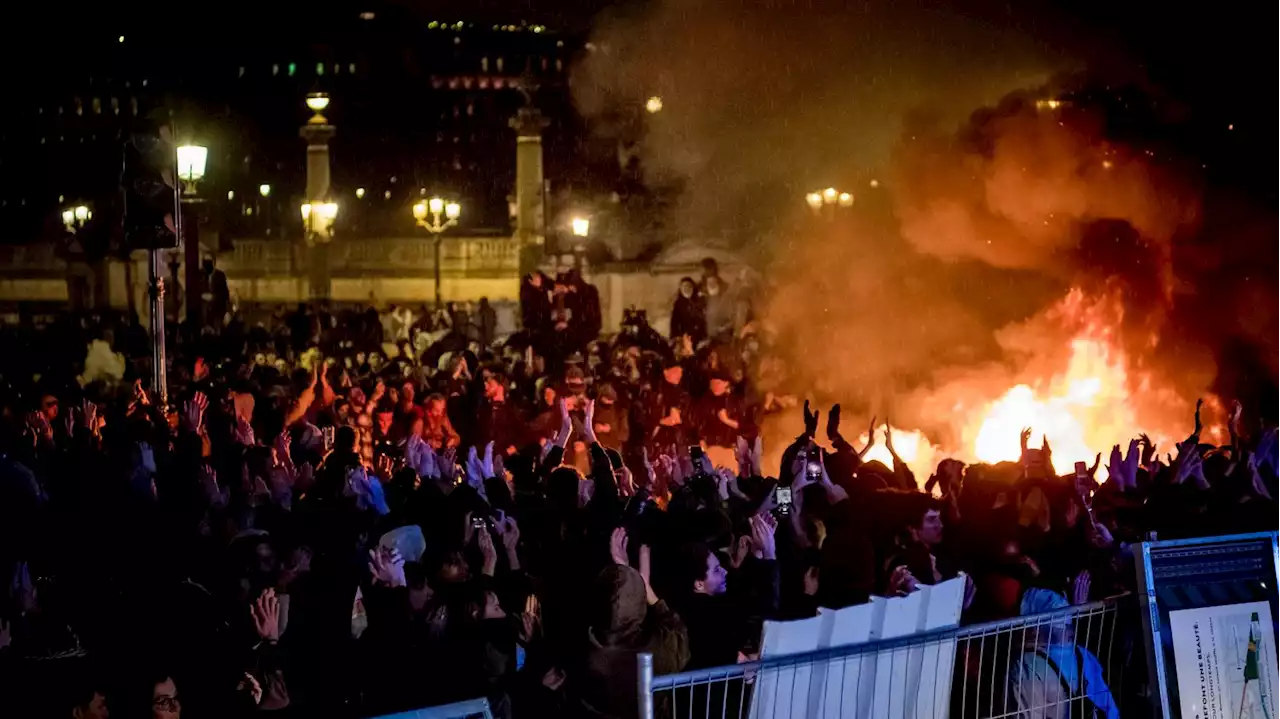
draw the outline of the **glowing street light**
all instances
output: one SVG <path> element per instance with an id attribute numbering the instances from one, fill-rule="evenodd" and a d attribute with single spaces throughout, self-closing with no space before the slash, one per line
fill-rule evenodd
<path id="1" fill-rule="evenodd" d="M 205 176 L 208 153 L 208 147 L 196 145 L 184 145 L 176 148 L 176 152 L 179 177 L 183 185 L 183 194 L 195 195 L 197 183 Z"/>
<path id="2" fill-rule="evenodd" d="M 419 201 L 412 206 L 412 213 L 417 225 L 433 235 L 435 304 L 437 309 L 442 308 L 441 273 L 441 234 L 448 228 L 457 224 L 461 214 L 461 207 L 459 203 L 445 200 L 438 196 L 434 196 L 425 201 Z"/>
<path id="3" fill-rule="evenodd" d="M 355 192 L 357 199 L 363 199 L 366 193 L 365 188 L 361 187 L 362 188 L 357 188 Z"/>
<path id="4" fill-rule="evenodd" d="M 663 102 L 661 98 L 657 96 L 650 96 L 645 103 L 645 108 L 648 113 L 653 114 L 660 112 L 663 108 Z"/>
<path id="5" fill-rule="evenodd" d="M 79 205 L 62 211 L 61 216 L 64 225 L 69 232 L 74 232 L 81 228 L 87 220 L 92 218 L 92 212 L 87 206 Z"/>
<path id="6" fill-rule="evenodd" d="M 300 208 L 301 216 L 310 238 L 316 238 L 329 239 L 332 235 L 332 229 L 340 207 L 335 202 L 319 202 L 317 203 L 303 203 Z"/>
<path id="7" fill-rule="evenodd" d="M 572 231 L 574 236 L 581 237 L 587 237 L 589 233 L 590 223 L 590 219 L 583 217 L 574 217 L 571 222 Z"/>
<path id="8" fill-rule="evenodd" d="M 825 207 L 836 208 L 834 207 L 848 208 L 853 206 L 855 197 L 851 192 L 840 190 L 835 187 L 828 187 L 821 190 L 809 191 L 805 196 L 806 205 L 817 214 L 821 214 Z"/>
<path id="9" fill-rule="evenodd" d="M 265 198 L 270 196 L 272 189 L 271 184 L 261 184 L 258 189 L 261 196 Z"/>
<path id="10" fill-rule="evenodd" d="M 314 92 L 307 95 L 305 99 L 306 106 L 314 113 L 313 117 L 308 120 L 308 124 L 317 125 L 327 125 L 328 121 L 322 114 L 330 104 L 330 98 L 326 93 L 320 92 Z"/>

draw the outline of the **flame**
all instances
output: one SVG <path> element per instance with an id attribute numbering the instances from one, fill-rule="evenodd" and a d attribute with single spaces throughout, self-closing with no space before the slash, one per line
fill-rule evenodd
<path id="1" fill-rule="evenodd" d="M 930 471 L 944 456 L 938 448 L 932 444 L 924 433 L 920 431 L 891 427 L 895 452 L 915 472 Z M 875 445 L 863 456 L 863 462 L 879 461 L 889 467 L 893 467 L 893 459 L 883 440 L 883 435 L 878 432 Z M 864 432 L 859 439 L 859 446 L 865 446 L 869 435 Z"/>
<path id="2" fill-rule="evenodd" d="M 997 335 L 1006 359 L 1000 364 L 945 370 L 937 376 L 938 383 L 897 400 L 909 422 L 891 426 L 896 453 L 912 470 L 921 486 L 942 458 L 953 457 L 967 463 L 1017 461 L 1021 456 L 1020 435 L 1025 427 L 1032 430 L 1029 446 L 1039 448 L 1047 437 L 1055 472 L 1070 475 L 1077 460 L 1092 465 L 1100 453 L 1104 462 L 1096 476 L 1102 482 L 1106 477 L 1105 463 L 1114 444 L 1126 450 L 1130 440 L 1146 433 L 1164 455 L 1191 432 L 1195 397 L 1185 397 L 1146 368 L 1140 356 L 1129 356 L 1119 340 L 1124 308 L 1117 295 L 1091 296 L 1075 287 L 1048 310 L 1026 322 L 1000 331 Z M 1210 420 L 1222 417 L 1222 404 L 1212 395 L 1205 395 L 1206 441 L 1219 442 L 1227 436 L 1223 424 Z M 863 458 L 891 466 L 893 461 L 878 426 L 874 445 Z M 1158 351 L 1159 334 L 1150 329 L 1141 346 L 1129 345 L 1142 354 Z M 770 424 L 765 433 L 790 441 L 794 428 Z M 865 446 L 869 435 L 863 431 L 856 446 Z"/>
<path id="3" fill-rule="evenodd" d="M 1077 460 L 1092 465 L 1100 452 L 1105 458 L 1114 444 L 1126 448 L 1130 439 L 1144 433 L 1167 451 L 1189 433 L 1194 403 L 1160 384 L 1122 349 L 1117 338 L 1123 314 L 1121 303 L 1113 296 L 1091 297 L 1076 287 L 1035 323 L 1015 328 L 1002 339 L 1008 351 L 1024 356 L 1024 366 L 1012 383 L 1003 367 L 992 377 L 980 374 L 962 376 L 937 393 L 932 412 L 951 417 L 953 435 L 958 435 L 958 445 L 945 452 L 918 432 L 895 431 L 895 448 L 918 476 L 928 476 L 941 456 L 952 456 L 968 462 L 995 463 L 1020 459 L 1020 435 L 1025 427 L 1033 431 L 1029 445 L 1038 448 L 1046 438 L 1052 450 L 1052 463 L 1057 474 L 1071 473 Z M 869 455 L 888 457 L 888 451 L 879 444 Z M 1221 435 L 1221 427 L 1211 426 L 1207 433 L 1212 439 Z M 1159 338 L 1153 332 L 1146 347 L 1154 350 Z M 1211 397 L 1207 403 L 1212 412 L 1218 402 Z"/>

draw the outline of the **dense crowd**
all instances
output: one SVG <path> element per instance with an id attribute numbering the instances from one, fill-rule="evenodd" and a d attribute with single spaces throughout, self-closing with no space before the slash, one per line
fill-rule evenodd
<path id="1" fill-rule="evenodd" d="M 1083 458 L 1071 476 L 1054 473 L 1051 447 L 1024 431 L 1022 460 L 990 466 L 944 459 L 930 478 L 919 478 L 893 453 L 892 432 L 871 422 L 870 444 L 852 446 L 839 404 L 822 413 L 748 381 L 769 372 L 768 352 L 744 304 L 708 262 L 702 278 L 682 281 L 666 337 L 633 310 L 616 336 L 602 337 L 599 297 L 576 271 L 528 275 L 521 286 L 521 331 L 500 339 L 489 303 L 434 313 L 301 307 L 252 324 L 233 310 L 176 334 L 169 408 L 162 407 L 144 377 L 147 340 L 138 323 L 98 317 L 10 331 L 0 459 L 0 565 L 8 582 L 0 615 L 0 657 L 7 716 L 99 717 L 367 716 L 486 696 L 499 717 L 635 717 L 635 653 L 652 652 L 656 674 L 731 664 L 757 657 L 763 620 L 801 618 L 966 574 L 963 622 L 997 619 L 1116 595 L 1133 589 L 1130 545 L 1156 532 L 1161 538 L 1276 528 L 1277 441 L 1274 429 L 1244 429 L 1233 410 L 1229 446 L 1206 445 L 1197 410 L 1184 441 L 1163 457 L 1147 438 L 1116 438 L 1101 482 L 1101 457 Z M 763 467 L 759 420 L 768 412 L 791 412 L 804 423 L 777 466 Z M 96 338 L 127 358 L 119 378 L 87 375 L 84 346 Z M 886 443 L 893 466 L 863 459 L 874 442 Z"/>

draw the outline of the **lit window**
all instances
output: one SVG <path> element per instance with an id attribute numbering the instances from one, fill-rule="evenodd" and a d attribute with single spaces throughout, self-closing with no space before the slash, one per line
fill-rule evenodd
<path id="1" fill-rule="evenodd" d="M 563 70 L 563 63 L 561 59 L 556 59 L 555 63 L 555 67 L 558 72 Z"/>
<path id="2" fill-rule="evenodd" d="M 244 66 L 240 66 L 238 69 L 238 77 L 243 78 L 246 72 L 246 68 Z"/>
<path id="3" fill-rule="evenodd" d="M 496 68 L 498 72 L 502 72 L 504 68 L 504 61 L 502 57 L 498 57 L 496 61 Z"/>
<path id="4" fill-rule="evenodd" d="M 474 106 L 472 103 L 468 103 L 466 110 L 466 114 L 469 116 L 474 116 Z"/>
<path id="5" fill-rule="evenodd" d="M 274 76 L 278 76 L 280 68 L 279 64 L 273 64 L 272 67 L 272 75 Z"/>
<path id="6" fill-rule="evenodd" d="M 316 74 L 319 76 L 323 76 L 325 72 L 325 68 L 323 63 L 318 62 L 316 65 Z"/>
<path id="7" fill-rule="evenodd" d="M 481 57 L 481 70 L 484 72 L 488 72 L 489 61 L 487 57 Z"/>
<path id="8" fill-rule="evenodd" d="M 100 98 L 94 97 L 91 103 L 92 109 L 94 114 L 100 114 L 102 107 L 101 103 Z"/>
<path id="9" fill-rule="evenodd" d="M 355 74 L 356 72 L 356 64 L 354 63 L 349 63 L 348 66 L 348 73 L 351 74 Z"/>
<path id="10" fill-rule="evenodd" d="M 334 62 L 333 69 L 334 74 L 340 74 L 341 70 L 341 68 L 340 64 Z"/>
<path id="11" fill-rule="evenodd" d="M 289 63 L 287 67 L 287 72 L 288 76 L 293 77 L 296 73 L 297 67 L 296 63 Z"/>

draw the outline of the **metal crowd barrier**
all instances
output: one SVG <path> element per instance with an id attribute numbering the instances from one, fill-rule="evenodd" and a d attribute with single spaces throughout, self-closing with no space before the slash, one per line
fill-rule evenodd
<path id="1" fill-rule="evenodd" d="M 728 666 L 654 677 L 651 656 L 641 655 L 638 663 L 639 699 L 642 718 L 833 719 L 1118 719 L 1125 657 L 1129 656 L 1127 622 L 1117 638 L 1117 622 L 1127 615 L 1128 597 L 1120 597 L 1047 613 L 935 631 Z"/>

